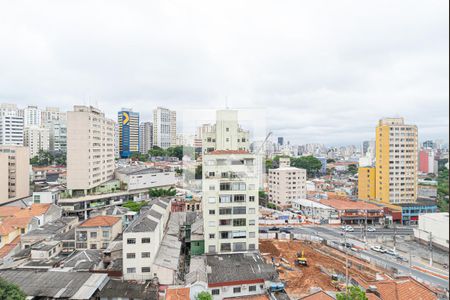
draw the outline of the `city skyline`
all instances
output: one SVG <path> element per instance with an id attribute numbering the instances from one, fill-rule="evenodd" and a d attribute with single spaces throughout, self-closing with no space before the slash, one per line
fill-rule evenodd
<path id="1" fill-rule="evenodd" d="M 257 2 L 258 14 L 252 14 L 256 2 L 211 4 L 203 2 L 187 7 L 178 1 L 161 4 L 137 4 L 131 7 L 116 3 L 101 13 L 95 3 L 86 8 L 81 4 L 71 4 L 70 9 L 64 6 L 32 3 L 24 8 L 15 3 L 6 3 L 0 15 L 4 25 L 0 30 L 4 42 L 0 54 L 0 102 L 13 103 L 20 105 L 58 106 L 68 111 L 75 105 L 90 104 L 99 108 L 112 120 L 122 106 L 140 110 L 142 120 L 151 120 L 152 110 L 161 105 L 174 110 L 229 107 L 237 109 L 248 107 L 266 108 L 270 112 L 267 127 L 277 135 L 297 144 L 320 142 L 330 144 L 353 144 L 372 138 L 372 128 L 380 118 L 401 116 L 419 126 L 419 139 L 445 139 L 448 135 L 448 10 L 448 3 L 435 1 L 429 3 L 408 1 L 367 3 L 303 3 L 287 2 L 282 5 Z"/>

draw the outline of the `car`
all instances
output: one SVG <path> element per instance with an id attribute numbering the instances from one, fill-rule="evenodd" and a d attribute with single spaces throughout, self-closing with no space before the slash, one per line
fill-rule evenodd
<path id="1" fill-rule="evenodd" d="M 386 249 L 381 246 L 380 247 L 380 252 L 382 253 L 386 253 L 387 251 L 387 249 Z"/>
<path id="2" fill-rule="evenodd" d="M 348 242 L 344 243 L 345 242 L 341 243 L 341 245 L 347 248 L 351 248 L 354 246 L 350 243 Z"/>
<path id="3" fill-rule="evenodd" d="M 386 253 L 390 255 L 396 256 L 399 254 L 393 249 L 388 249 L 387 248 Z"/>
<path id="4" fill-rule="evenodd" d="M 397 255 L 396 258 L 398 261 L 404 262 L 408 262 L 409 260 L 399 255 Z"/>
<path id="5" fill-rule="evenodd" d="M 371 226 L 367 228 L 367 231 L 370 232 L 375 232 L 376 230 L 376 228 Z"/>
<path id="6" fill-rule="evenodd" d="M 381 252 L 381 247 L 379 246 L 372 246 L 370 249 L 376 252 Z"/>
<path id="7" fill-rule="evenodd" d="M 352 247 L 349 249 L 355 252 L 359 252 L 360 250 L 354 247 Z"/>
<path id="8" fill-rule="evenodd" d="M 355 229 L 351 226 L 346 226 L 346 228 L 344 230 L 347 232 L 353 232 L 354 230 Z"/>

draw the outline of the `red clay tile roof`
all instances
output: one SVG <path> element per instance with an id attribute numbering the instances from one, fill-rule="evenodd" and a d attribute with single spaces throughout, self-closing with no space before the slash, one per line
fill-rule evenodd
<path id="1" fill-rule="evenodd" d="M 206 154 L 213 155 L 232 154 L 249 154 L 249 152 L 245 150 L 215 150 Z"/>
<path id="2" fill-rule="evenodd" d="M 13 216 L 21 209 L 20 207 L 10 206 L 1 206 L 0 209 L 0 217 L 4 217 Z"/>
<path id="3" fill-rule="evenodd" d="M 2 223 L 13 227 L 14 228 L 27 228 L 28 225 L 33 217 L 34 216 L 25 216 L 21 217 L 9 217 L 2 220 Z"/>
<path id="4" fill-rule="evenodd" d="M 15 230 L 16 229 L 12 226 L 8 224 L 4 224 L 3 222 L 0 222 L 0 236 L 7 235 Z"/>
<path id="5" fill-rule="evenodd" d="M 430 289 L 424 285 L 411 278 L 400 279 L 387 281 L 376 282 L 372 283 L 377 287 L 377 289 L 380 294 L 382 299 L 403 300 L 417 299 L 418 300 L 433 300 L 438 299 L 435 293 Z"/>
<path id="6" fill-rule="evenodd" d="M 120 217 L 106 216 L 96 216 L 94 217 L 86 220 L 79 225 L 79 227 L 106 227 L 111 226 L 115 224 L 121 220 L 121 218 Z"/>
<path id="7" fill-rule="evenodd" d="M 243 300 L 269 300 L 269 297 L 265 295 L 255 295 L 253 296 L 236 297 L 228 298 L 224 298 L 224 300 L 238 300 L 236 299 Z"/>
<path id="8" fill-rule="evenodd" d="M 17 207 L 12 207 L 4 206 L 0 207 L 0 217 L 11 217 L 9 216 L 19 217 L 38 216 L 44 214 L 50 208 L 51 204 L 33 204 L 29 207 L 23 207 L 25 208 Z"/>
<path id="9" fill-rule="evenodd" d="M 1 248 L 0 249 L 0 258 L 2 258 L 9 254 L 18 244 L 20 241 L 20 235 L 19 235 L 10 243 L 6 245 Z"/>
<path id="10" fill-rule="evenodd" d="M 333 300 L 335 299 L 323 291 L 318 291 L 318 292 L 311 294 L 305 297 L 301 298 L 301 300 L 329 300 L 333 299 Z"/>
<path id="11" fill-rule="evenodd" d="M 168 300 L 190 300 L 190 288 L 172 288 L 166 290 L 166 294 L 165 299 Z"/>

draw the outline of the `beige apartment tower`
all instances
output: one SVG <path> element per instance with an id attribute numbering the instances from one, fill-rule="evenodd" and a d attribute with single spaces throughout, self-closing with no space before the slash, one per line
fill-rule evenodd
<path id="1" fill-rule="evenodd" d="M 86 195 L 94 191 L 94 188 L 107 181 L 113 179 L 115 166 L 114 127 L 114 121 L 106 118 L 104 114 L 99 110 L 91 106 L 75 106 L 73 111 L 67 112 L 67 189 L 75 196 L 82 195 Z"/>
<path id="2" fill-rule="evenodd" d="M 269 169 L 269 202 L 277 206 L 277 207 L 286 208 L 291 207 L 293 200 L 300 199 L 306 199 L 306 186 L 307 174 L 305 169 L 296 168 L 290 166 L 290 158 L 286 157 L 281 157 L 279 163 L 280 165 L 278 169 Z"/>
<path id="3" fill-rule="evenodd" d="M 29 155 L 29 151 L 27 147 L 17 146 L 0 146 L 0 203 L 4 203 L 9 201 L 26 197 L 30 195 L 29 172 L 30 172 Z"/>

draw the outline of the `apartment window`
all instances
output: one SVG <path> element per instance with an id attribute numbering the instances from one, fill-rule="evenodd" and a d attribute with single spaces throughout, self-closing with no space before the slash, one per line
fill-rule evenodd
<path id="1" fill-rule="evenodd" d="M 249 214 L 255 214 L 255 208 L 249 208 Z"/>
<path id="2" fill-rule="evenodd" d="M 212 239 L 216 238 L 215 237 L 215 234 L 209 234 L 209 238 Z"/>
<path id="3" fill-rule="evenodd" d="M 233 289 L 233 293 L 236 294 L 237 293 L 241 293 L 241 287 L 234 287 Z"/>
<path id="4" fill-rule="evenodd" d="M 209 197 L 208 199 L 208 203 L 215 203 L 216 202 L 216 198 L 214 197 Z"/>
<path id="5" fill-rule="evenodd" d="M 209 227 L 215 227 L 215 221 L 209 221 L 208 224 Z"/>
<path id="6" fill-rule="evenodd" d="M 141 243 L 150 243 L 150 238 L 142 238 L 141 241 Z"/>
<path id="7" fill-rule="evenodd" d="M 246 231 L 236 231 L 232 233 L 233 239 L 244 238 L 246 238 Z"/>
<path id="8" fill-rule="evenodd" d="M 229 183 L 220 183 L 220 190 L 223 191 L 227 191 L 231 190 L 231 184 Z"/>
<path id="9" fill-rule="evenodd" d="M 136 244 L 136 239 L 134 238 L 131 238 L 127 239 L 127 244 Z"/>
<path id="10" fill-rule="evenodd" d="M 134 253 L 127 253 L 126 257 L 127 255 L 127 259 L 132 259 L 136 258 L 136 254 Z"/>
<path id="11" fill-rule="evenodd" d="M 102 249 L 104 249 L 108 248 L 109 244 L 110 243 L 102 243 Z"/>
<path id="12" fill-rule="evenodd" d="M 214 191 L 215 190 L 215 186 L 214 185 L 210 185 L 209 188 L 210 191 Z"/>
<path id="13" fill-rule="evenodd" d="M 255 238 L 256 235 L 255 232 L 249 232 L 249 238 Z"/>
<path id="14" fill-rule="evenodd" d="M 97 232 L 90 232 L 90 238 L 97 238 Z"/>
<path id="15" fill-rule="evenodd" d="M 256 286 L 249 286 L 249 292 L 256 292 Z"/>
<path id="16" fill-rule="evenodd" d="M 214 289 L 211 291 L 212 295 L 220 295 L 220 289 Z"/>
<path id="17" fill-rule="evenodd" d="M 255 244 L 249 244 L 248 246 L 248 250 L 255 250 L 256 249 Z"/>
<path id="18" fill-rule="evenodd" d="M 246 226 L 246 219 L 234 219 L 233 222 L 233 226 Z"/>
<path id="19" fill-rule="evenodd" d="M 233 207 L 233 214 L 237 215 L 240 214 L 246 214 L 246 207 L 244 206 L 242 207 Z"/>
<path id="20" fill-rule="evenodd" d="M 222 203 L 231 203 L 231 195 L 220 195 L 219 198 L 219 202 Z"/>
<path id="21" fill-rule="evenodd" d="M 233 202 L 245 202 L 245 195 L 241 195 L 243 194 L 239 195 L 234 195 L 233 198 Z"/>
<path id="22" fill-rule="evenodd" d="M 222 252 L 231 251 L 231 243 L 222 243 L 220 247 Z"/>
<path id="23" fill-rule="evenodd" d="M 255 225 L 256 221 L 254 220 L 249 220 L 249 225 L 251 226 Z"/>
<path id="24" fill-rule="evenodd" d="M 255 200 L 255 196 L 249 196 L 249 202 L 254 202 Z"/>
<path id="25" fill-rule="evenodd" d="M 209 215 L 215 215 L 215 210 L 209 210 Z"/>
<path id="26" fill-rule="evenodd" d="M 150 271 L 150 267 L 142 267 L 141 270 L 142 273 L 149 273 Z"/>
<path id="27" fill-rule="evenodd" d="M 136 273 L 136 268 L 127 268 L 127 273 L 132 274 L 132 273 Z"/>
<path id="28" fill-rule="evenodd" d="M 90 249 L 97 249 L 97 245 L 95 244 L 91 244 L 90 247 Z"/>
<path id="29" fill-rule="evenodd" d="M 219 215 L 231 215 L 232 213 L 232 209 L 230 208 L 219 208 Z"/>
<path id="30" fill-rule="evenodd" d="M 141 258 L 150 258 L 150 252 L 142 252 L 141 254 Z"/>
<path id="31" fill-rule="evenodd" d="M 102 237 L 105 238 L 109 238 L 109 231 L 103 231 L 102 233 Z"/>

